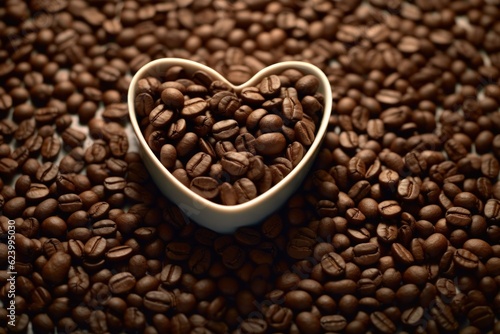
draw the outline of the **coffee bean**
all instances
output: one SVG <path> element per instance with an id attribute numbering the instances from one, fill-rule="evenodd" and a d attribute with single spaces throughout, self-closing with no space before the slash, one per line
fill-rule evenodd
<path id="1" fill-rule="evenodd" d="M 160 291 L 150 291 L 145 294 L 144 299 L 144 307 L 149 310 L 160 313 L 161 312 L 167 312 L 171 308 L 176 306 L 176 300 L 175 296 L 172 292 Z"/>
<path id="2" fill-rule="evenodd" d="M 342 276 L 345 272 L 345 262 L 343 258 L 339 255 L 337 253 L 331 252 L 329 253 L 324 255 L 321 259 L 321 266 L 324 271 L 328 274 L 334 277 Z"/>
<path id="3" fill-rule="evenodd" d="M 272 96 L 276 94 L 280 91 L 281 85 L 281 81 L 278 75 L 271 75 L 267 77 L 266 77 L 260 82 L 259 86 L 259 90 L 262 95 L 267 96 Z"/>
<path id="4" fill-rule="evenodd" d="M 386 218 L 393 218 L 397 216 L 401 213 L 401 208 L 397 202 L 398 201 L 388 200 L 389 201 L 384 201 L 380 203 L 379 204 L 378 206 L 379 208 L 380 215 Z"/>
<path id="5" fill-rule="evenodd" d="M 452 226 L 463 227 L 469 226 L 471 223 L 471 215 L 470 211 L 464 208 L 460 207 L 450 207 L 446 212 L 446 222 Z"/>
<path id="6" fill-rule="evenodd" d="M 52 160 L 56 158 L 59 153 L 61 149 L 61 143 L 60 139 L 54 136 L 49 136 L 51 137 L 46 137 L 43 141 L 41 148 L 40 153 L 44 159 L 48 160 Z"/>
<path id="7" fill-rule="evenodd" d="M 456 289 L 455 285 L 452 280 L 445 278 L 439 278 L 436 282 L 436 287 L 441 296 L 446 299 L 450 299 L 454 297 L 456 294 Z"/>
<path id="8" fill-rule="evenodd" d="M 163 284 L 167 286 L 173 286 L 177 284 L 181 278 L 182 272 L 182 268 L 176 265 L 166 265 L 162 270 L 160 274 L 160 279 Z"/>
<path id="9" fill-rule="evenodd" d="M 414 326 L 418 324 L 421 320 L 424 314 L 424 308 L 420 306 L 416 306 L 418 307 L 413 307 L 406 310 L 402 312 L 401 317 L 401 321 L 406 325 Z"/>
<path id="10" fill-rule="evenodd" d="M 115 234 L 117 227 L 115 222 L 109 219 L 105 219 L 95 222 L 92 226 L 92 230 L 94 235 L 97 236 L 109 237 Z"/>
<path id="11" fill-rule="evenodd" d="M 191 177 L 195 177 L 200 176 L 207 173 L 211 165 L 212 159 L 208 154 L 202 152 L 198 152 L 187 162 L 186 167 L 187 174 Z"/>
<path id="12" fill-rule="evenodd" d="M 440 326 L 442 328 L 446 330 L 455 330 L 458 328 L 458 324 L 453 315 L 451 309 L 448 305 L 443 302 L 441 298 L 437 297 L 435 301 L 436 301 L 435 306 L 431 310 L 431 314 L 435 320 Z"/>
<path id="13" fill-rule="evenodd" d="M 106 248 L 106 241 L 103 237 L 99 236 L 95 236 L 91 238 L 85 243 L 84 250 L 84 255 L 90 259 L 97 259 L 104 255 Z"/>
<path id="14" fill-rule="evenodd" d="M 181 115 L 187 117 L 194 117 L 199 115 L 203 113 L 208 107 L 208 105 L 206 101 L 201 98 L 194 98 L 189 100 L 185 101 L 183 107 L 181 111 Z"/>
<path id="15" fill-rule="evenodd" d="M 261 135 L 256 138 L 256 144 L 255 148 L 258 153 L 264 155 L 273 155 L 281 153 L 285 149 L 286 145 L 286 140 L 283 134 L 274 132 L 272 133 L 265 133 Z"/>
<path id="16" fill-rule="evenodd" d="M 282 102 L 282 112 L 285 119 L 289 121 L 300 121 L 303 117 L 303 109 L 301 104 L 298 98 L 296 97 L 285 97 Z"/>
<path id="17" fill-rule="evenodd" d="M 380 253 L 379 248 L 376 244 L 370 243 L 362 243 L 357 245 L 352 249 L 354 258 L 353 259 L 355 263 L 362 266 L 366 266 L 377 262 L 380 257 Z"/>
<path id="18" fill-rule="evenodd" d="M 109 280 L 108 286 L 111 292 L 115 294 L 123 294 L 127 293 L 133 289 L 136 283 L 136 279 L 131 273 L 127 272 L 123 272 L 113 275 Z"/>
<path id="19" fill-rule="evenodd" d="M 461 248 L 456 251 L 453 256 L 453 260 L 455 264 L 461 268 L 468 269 L 476 269 L 478 265 L 479 261 L 478 257 L 474 254 L 467 250 Z"/>
<path id="20" fill-rule="evenodd" d="M 26 199 L 34 201 L 39 201 L 45 198 L 49 195 L 50 191 L 46 185 L 38 183 L 31 183 L 29 188 L 26 192 L 25 197 L 26 195 Z"/>
<path id="21" fill-rule="evenodd" d="M 45 279 L 49 284 L 61 284 L 65 280 L 69 270 L 71 263 L 71 255 L 61 252 L 56 252 L 51 256 L 43 267 L 41 272 Z"/>
<path id="22" fill-rule="evenodd" d="M 234 182 L 234 187 L 238 200 L 238 204 L 244 203 L 253 199 L 258 196 L 257 195 L 257 190 L 255 185 L 250 179 L 246 178 L 242 178 Z"/>
<path id="23" fill-rule="evenodd" d="M 393 243 L 391 246 L 391 253 L 393 256 L 396 262 L 401 263 L 407 265 L 412 265 L 414 262 L 414 258 L 411 252 L 402 245 L 403 244 L 397 243 Z"/>
<path id="24" fill-rule="evenodd" d="M 36 174 L 35 176 L 37 180 L 43 183 L 50 183 L 55 180 L 59 172 L 59 168 L 57 164 L 55 164 L 52 162 L 46 162 L 37 169 Z"/>
<path id="25" fill-rule="evenodd" d="M 18 168 L 18 164 L 15 160 L 8 158 L 1 158 L 0 161 L 0 173 L 4 175 L 10 175 Z"/>
<path id="26" fill-rule="evenodd" d="M 217 180 L 211 177 L 205 176 L 200 176 L 193 178 L 190 184 L 190 189 L 196 193 L 204 198 L 210 199 L 214 198 L 218 195 L 219 191 L 218 184 Z"/>
<path id="27" fill-rule="evenodd" d="M 182 92 L 175 88 L 165 88 L 161 93 L 161 98 L 164 104 L 168 107 L 170 107 L 174 109 L 182 109 L 184 106 L 184 97 Z"/>
<path id="28" fill-rule="evenodd" d="M 496 199 L 489 199 L 486 203 L 484 207 L 484 213 L 485 217 L 488 221 L 495 222 L 496 222 L 500 220 L 500 201 Z"/>
<path id="29" fill-rule="evenodd" d="M 148 116 L 150 124 L 157 128 L 161 128 L 170 124 L 170 123 L 173 119 L 174 114 L 173 110 L 165 109 L 165 105 L 161 104 L 152 109 Z"/>

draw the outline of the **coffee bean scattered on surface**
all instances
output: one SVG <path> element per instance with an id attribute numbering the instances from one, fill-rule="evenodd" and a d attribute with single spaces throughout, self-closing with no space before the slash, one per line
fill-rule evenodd
<path id="1" fill-rule="evenodd" d="M 1 2 L 0 15 L 0 298 L 0 332 L 69 333 L 165 333 L 255 333 L 500 333 L 500 184 L 498 180 L 500 152 L 500 12 L 495 0 L 431 1 L 289 1 L 213 0 L 133 1 L 34 0 Z M 236 84 L 244 83 L 264 67 L 283 60 L 308 60 L 323 70 L 331 82 L 334 108 L 323 144 L 308 178 L 286 204 L 261 223 L 224 236 L 190 222 L 185 210 L 194 215 L 197 207 L 172 205 L 156 188 L 129 138 L 128 120 L 123 118 L 125 100 L 132 75 L 149 61 L 165 57 L 187 58 L 208 65 Z M 189 152 L 193 130 L 182 133 L 186 120 L 178 119 L 167 134 L 176 140 L 191 132 L 181 145 L 163 145 L 161 136 L 151 138 L 162 159 L 174 152 Z M 250 126 L 256 129 L 265 118 L 264 135 L 285 125 L 261 111 L 252 116 Z M 209 94 L 203 76 L 197 76 L 198 84 L 188 86 L 194 113 L 199 99 Z M 8 247 L 9 220 L 14 221 L 16 241 L 14 270 L 9 268 Z M 15 328 L 10 323 L 9 271 L 15 271 Z M 285 158 L 295 167 L 304 147 L 295 143 L 286 148 Z M 214 153 L 240 148 L 247 138 L 213 147 Z M 228 181 L 218 186 L 221 196 L 234 201 L 234 188 Z M 235 111 L 233 121 L 247 120 L 252 109 L 243 106 Z M 171 172 L 190 185 L 185 165 Z M 315 99 L 301 99 L 302 108 L 321 108 Z M 155 123 L 169 122 L 170 113 L 156 112 Z M 201 134 L 210 122 L 200 117 L 195 126 Z M 153 110 L 157 102 L 143 94 L 143 105 Z M 266 92 L 272 95 L 276 81 L 271 79 L 265 82 Z M 247 99 L 260 100 L 251 88 L 243 94 Z M 276 172 L 291 166 L 280 158 Z M 240 159 L 227 160 L 228 166 L 239 166 Z M 182 104 L 169 90 L 170 103 Z M 263 161 L 247 157 L 250 167 Z M 165 88 L 183 89 L 184 82 Z M 222 165 L 212 172 L 223 174 Z"/>

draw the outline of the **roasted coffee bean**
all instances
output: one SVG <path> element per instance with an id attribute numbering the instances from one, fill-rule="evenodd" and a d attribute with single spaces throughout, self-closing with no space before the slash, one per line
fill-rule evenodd
<path id="1" fill-rule="evenodd" d="M 465 227 L 470 225 L 471 223 L 471 215 L 470 211 L 464 208 L 460 207 L 450 207 L 446 212 L 446 222 L 451 225 L 453 226 L 460 227 Z"/>
<path id="2" fill-rule="evenodd" d="M 59 138 L 55 136 L 49 136 L 44 139 L 42 144 L 40 153 L 44 159 L 49 160 L 54 160 L 57 156 L 59 153 L 61 149 L 61 142 Z"/>
<path id="3" fill-rule="evenodd" d="M 95 236 L 91 238 L 85 243 L 84 250 L 84 255 L 90 259 L 97 259 L 104 255 L 106 248 L 106 240 L 101 236 Z"/>
<path id="4" fill-rule="evenodd" d="M 281 86 L 281 81 L 278 75 L 271 75 L 267 77 L 266 77 L 260 82 L 259 86 L 259 90 L 261 94 L 267 96 L 271 96 L 276 94 L 279 93 Z"/>
<path id="5" fill-rule="evenodd" d="M 63 252 L 56 252 L 50 257 L 43 267 L 41 273 L 49 284 L 53 284 L 55 285 L 63 283 L 67 276 L 69 269 L 71 265 L 71 256 Z"/>
<path id="6" fill-rule="evenodd" d="M 46 162 L 37 169 L 35 176 L 38 181 L 46 184 L 50 183 L 55 180 L 59 172 L 59 170 L 58 165 L 52 162 Z"/>
<path id="7" fill-rule="evenodd" d="M 246 178 L 242 178 L 234 182 L 234 188 L 238 199 L 238 203 L 244 203 L 253 199 L 258 196 L 257 195 L 257 190 L 255 185 L 250 179 Z"/>
<path id="8" fill-rule="evenodd" d="M 145 294 L 144 299 L 144 307 L 149 310 L 159 313 L 166 312 L 170 309 L 176 305 L 176 299 L 175 295 L 171 292 L 161 291 L 150 291 Z"/>
<path id="9" fill-rule="evenodd" d="M 132 290 L 136 283 L 136 279 L 131 273 L 127 272 L 122 272 L 114 275 L 109 279 L 108 285 L 111 292 L 115 294 L 125 294 Z"/>
<path id="10" fill-rule="evenodd" d="M 186 167 L 187 174 L 191 177 L 195 177 L 203 175 L 207 173 L 210 167 L 212 160 L 211 156 L 207 154 L 202 152 L 198 152 L 187 162 Z"/>
<path id="11" fill-rule="evenodd" d="M 26 195 L 26 199 L 34 201 L 39 201 L 45 198 L 49 195 L 50 191 L 48 187 L 46 185 L 38 183 L 31 183 L 29 188 L 26 192 L 25 197 Z"/>
<path id="12" fill-rule="evenodd" d="M 181 115 L 187 117 L 194 117 L 199 115 L 206 111 L 208 107 L 208 103 L 204 100 L 201 98 L 196 97 L 185 101 L 183 107 L 181 111 Z"/>
<path id="13" fill-rule="evenodd" d="M 255 148 L 258 153 L 264 155 L 273 155 L 278 154 L 284 150 L 286 146 L 286 140 L 283 134 L 275 132 L 271 133 L 265 133 L 261 135 L 256 138 L 256 144 Z"/>
<path id="14" fill-rule="evenodd" d="M 156 128 L 161 128 L 166 126 L 170 124 L 170 123 L 173 119 L 174 114 L 173 110 L 165 109 L 165 105 L 161 104 L 153 108 L 149 114 L 149 121 L 152 126 Z"/>
<path id="15" fill-rule="evenodd" d="M 194 178 L 193 178 L 190 184 L 190 189 L 196 193 L 204 198 L 208 199 L 212 199 L 216 197 L 219 193 L 218 183 L 216 179 L 206 176 L 199 176 Z"/>
<path id="16" fill-rule="evenodd" d="M 461 268 L 468 269 L 476 269 L 479 263 L 479 260 L 477 256 L 469 251 L 461 248 L 456 251 L 453 256 L 453 260 L 455 264 Z"/>
<path id="17" fill-rule="evenodd" d="M 163 102 L 167 107 L 171 107 L 171 108 L 180 110 L 183 109 L 184 105 L 184 97 L 182 92 L 175 88 L 165 88 L 161 93 L 161 98 Z"/>
<path id="18" fill-rule="evenodd" d="M 364 266 L 370 265 L 375 263 L 379 260 L 380 256 L 380 252 L 379 248 L 376 244 L 372 243 L 363 243 L 356 245 L 353 249 L 353 259 L 355 263 L 359 265 Z"/>
<path id="19" fill-rule="evenodd" d="M 167 286 L 174 286 L 180 281 L 182 274 L 182 268 L 176 265 L 169 265 L 171 264 L 164 266 L 160 274 L 160 279 L 162 283 L 163 284 Z"/>
<path id="20" fill-rule="evenodd" d="M 345 262 L 343 258 L 341 256 L 334 252 L 330 252 L 330 253 L 324 255 L 321 259 L 321 266 L 324 271 L 328 274 L 334 277 L 342 276 L 345 272 Z"/>

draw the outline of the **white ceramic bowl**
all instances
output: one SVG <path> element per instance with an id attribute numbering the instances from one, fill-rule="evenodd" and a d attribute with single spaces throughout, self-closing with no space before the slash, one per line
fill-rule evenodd
<path id="1" fill-rule="evenodd" d="M 274 64 L 260 71 L 247 82 L 236 87 L 214 70 L 202 64 L 184 59 L 170 58 L 154 60 L 142 67 L 133 77 L 128 93 L 128 104 L 131 123 L 139 142 L 139 149 L 145 165 L 159 189 L 185 213 L 187 217 L 201 225 L 221 233 L 231 233 L 239 227 L 257 223 L 278 209 L 299 187 L 312 166 L 326 132 L 332 108 L 332 100 L 331 87 L 326 76 L 319 68 L 306 62 L 290 61 Z M 188 74 L 201 70 L 205 71 L 215 80 L 220 80 L 226 82 L 238 93 L 245 87 L 257 85 L 263 78 L 272 74 L 278 74 L 287 69 L 296 69 L 305 74 L 311 74 L 317 77 L 320 82 L 318 92 L 323 94 L 325 102 L 323 115 L 314 141 L 298 165 L 280 182 L 263 194 L 246 203 L 230 206 L 215 203 L 196 194 L 179 182 L 161 163 L 147 144 L 139 126 L 134 105 L 137 83 L 139 79 L 149 76 L 157 76 L 173 66 L 182 66 Z"/>

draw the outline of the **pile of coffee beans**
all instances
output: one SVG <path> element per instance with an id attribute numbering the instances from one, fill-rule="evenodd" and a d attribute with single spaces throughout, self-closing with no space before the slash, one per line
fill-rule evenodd
<path id="1" fill-rule="evenodd" d="M 227 205 L 234 205 L 244 203 L 267 191 L 290 173 L 302 159 L 309 146 L 314 142 L 316 129 L 323 112 L 324 97 L 318 93 L 319 79 L 312 75 L 305 75 L 298 70 L 290 69 L 278 75 L 267 76 L 256 86 L 243 88 L 238 94 L 224 82 L 211 78 L 209 74 L 200 70 L 188 76 L 182 67 L 176 66 L 167 69 L 163 77 L 148 76 L 137 81 L 135 105 L 144 136 L 149 146 L 166 168 L 184 185 L 200 196 Z"/>
<path id="2" fill-rule="evenodd" d="M 500 12 L 498 0 L 367 0 L 305 1 L 281 0 L 180 0 L 162 1 L 5 0 L 0 9 L 0 333 L 194 333 L 500 333 L 500 292 Z M 126 97 L 132 75 L 151 60 L 166 57 L 187 58 L 210 66 L 236 85 L 245 82 L 264 67 L 284 60 L 310 61 L 324 71 L 332 85 L 334 109 L 323 145 L 308 178 L 286 204 L 257 225 L 238 229 L 233 235 L 221 235 L 192 223 L 182 210 L 161 195 L 136 152 L 127 115 Z M 8 249 L 15 235 L 15 253 Z"/>

